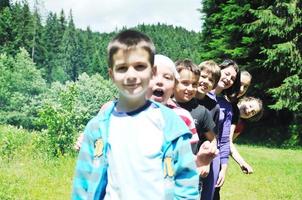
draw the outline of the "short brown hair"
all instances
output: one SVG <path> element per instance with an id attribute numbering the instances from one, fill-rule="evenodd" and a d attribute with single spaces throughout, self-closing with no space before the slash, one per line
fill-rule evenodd
<path id="1" fill-rule="evenodd" d="M 183 59 L 185 60 L 180 60 L 176 61 L 176 64 L 175 62 L 177 72 L 180 73 L 182 70 L 186 69 L 192 72 L 196 75 L 200 76 L 200 71 L 198 67 L 195 63 L 191 62 L 193 61 L 189 59 Z"/>
<path id="2" fill-rule="evenodd" d="M 220 69 L 218 65 L 215 61 L 211 60 L 206 60 L 208 61 L 205 61 L 199 64 L 199 66 L 198 66 L 201 72 L 202 71 L 204 70 L 212 74 L 212 76 L 214 79 L 214 83 L 213 88 L 215 88 L 216 87 L 221 75 Z"/>
<path id="3" fill-rule="evenodd" d="M 125 50 L 138 47 L 141 48 L 145 49 L 149 54 L 149 61 L 152 67 L 154 64 L 155 47 L 150 37 L 149 37 L 143 33 L 138 31 L 129 29 L 121 32 L 112 39 L 107 48 L 108 56 L 108 63 L 109 67 L 112 67 L 114 63 L 113 58 L 113 56 L 118 50 L 123 49 Z"/>

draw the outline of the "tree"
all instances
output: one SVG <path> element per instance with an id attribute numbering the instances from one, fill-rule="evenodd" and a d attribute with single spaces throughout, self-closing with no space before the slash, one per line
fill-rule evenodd
<path id="1" fill-rule="evenodd" d="M 21 49 L 19 53 L 14 57 L 3 54 L 0 55 L 0 97 L 1 113 L 0 122 L 15 125 L 21 126 L 28 128 L 33 128 L 33 123 L 34 113 L 32 107 L 30 107 L 31 104 L 37 96 L 44 92 L 46 88 L 45 82 L 40 72 L 32 61 L 29 55 L 25 49 Z"/>
<path id="2" fill-rule="evenodd" d="M 247 23 L 252 20 L 249 11 L 251 7 L 250 1 L 227 0 L 221 1 L 210 0 L 206 0 L 202 2 L 202 8 L 200 11 L 203 17 L 202 18 L 204 21 L 202 27 L 202 40 L 203 54 L 201 54 L 202 59 L 206 60 L 209 59 L 216 59 L 220 61 L 225 58 L 231 58 L 235 60 L 242 65 L 247 65 L 249 57 L 249 49 L 252 41 L 254 40 L 251 36 L 244 33 L 243 24 Z"/>
<path id="3" fill-rule="evenodd" d="M 1 0 L 0 3 L 0 12 L 5 8 L 9 7 L 8 8 L 11 6 L 10 5 L 10 0 Z"/>
<path id="4" fill-rule="evenodd" d="M 65 80 L 71 80 L 75 81 L 79 75 L 79 71 L 81 67 L 83 61 L 82 60 L 82 53 L 80 48 L 78 35 L 73 21 L 72 13 L 70 10 L 68 25 L 64 33 L 63 38 L 60 45 L 60 58 L 59 63 L 56 63 L 56 67 L 59 68 L 63 69 L 66 75 Z"/>
<path id="5" fill-rule="evenodd" d="M 302 42 L 301 37 L 301 1 L 293 0 L 284 1 L 280 0 L 274 1 L 270 0 L 266 1 L 250 1 L 228 0 L 219 1 L 215 0 L 204 0 L 200 10 L 203 14 L 204 23 L 203 24 L 202 39 L 203 49 L 205 52 L 201 55 L 205 59 L 215 59 L 219 61 L 226 57 L 236 60 L 242 69 L 247 69 L 253 76 L 253 84 L 248 95 L 255 95 L 263 99 L 265 105 L 273 105 L 269 107 L 276 110 L 268 110 L 262 121 L 258 124 L 263 124 L 264 129 L 260 131 L 268 138 L 281 138 L 281 140 L 291 135 L 291 130 L 286 135 L 287 127 L 290 123 L 297 124 L 297 115 L 293 112 L 292 108 L 300 108 L 298 99 L 301 98 L 293 93 L 301 83 L 301 46 Z M 296 95 L 298 98 L 291 98 L 291 93 Z M 266 127 L 274 127 L 278 129 L 268 128 Z M 258 134 L 257 137 L 261 138 Z"/>

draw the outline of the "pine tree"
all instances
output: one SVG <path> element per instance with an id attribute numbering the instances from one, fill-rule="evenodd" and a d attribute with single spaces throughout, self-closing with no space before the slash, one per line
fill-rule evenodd
<path id="1" fill-rule="evenodd" d="M 8 8 L 6 7 L 10 8 L 10 0 L 1 0 L 0 3 L 0 13 L 4 8 Z"/>
<path id="2" fill-rule="evenodd" d="M 78 35 L 73 21 L 72 13 L 70 10 L 68 25 L 64 33 L 63 38 L 61 42 L 60 49 L 60 62 L 56 64 L 56 66 L 62 69 L 63 69 L 66 74 L 67 75 L 66 80 L 71 80 L 75 81 L 78 77 L 82 62 L 82 56 L 80 48 Z"/>
<path id="3" fill-rule="evenodd" d="M 61 20 L 63 19 L 62 14 L 62 12 L 59 20 L 57 16 L 55 13 L 49 13 L 48 17 L 47 15 L 46 23 L 43 29 L 43 33 L 42 38 L 44 46 L 45 51 L 44 58 L 42 65 L 44 69 L 44 74 L 45 78 L 49 83 L 55 80 L 59 79 L 54 77 L 56 73 L 61 71 L 55 68 L 60 61 L 59 60 L 59 53 L 60 55 L 59 47 L 60 47 L 65 28 L 64 25 L 64 21 Z M 61 74 L 62 70 L 59 74 Z"/>
<path id="4" fill-rule="evenodd" d="M 301 89 L 302 87 L 302 30 L 302 2 L 297 0 L 290 0 L 286 1 L 276 0 L 272 4 L 263 6 L 256 10 L 251 10 L 257 19 L 252 23 L 248 24 L 247 29 L 248 32 L 253 32 L 261 37 L 256 37 L 260 47 L 259 54 L 263 56 L 263 58 L 259 64 L 264 67 L 275 72 L 272 76 L 272 80 L 278 80 L 275 86 L 269 88 L 269 93 L 274 97 L 275 101 L 270 107 L 277 110 L 286 109 L 292 111 L 293 118 L 292 122 L 292 126 L 300 126 L 300 122 L 302 119 L 302 103 L 301 105 L 302 93 Z M 294 132 L 298 132 L 295 128 Z M 293 135 L 296 133 L 290 133 Z"/>

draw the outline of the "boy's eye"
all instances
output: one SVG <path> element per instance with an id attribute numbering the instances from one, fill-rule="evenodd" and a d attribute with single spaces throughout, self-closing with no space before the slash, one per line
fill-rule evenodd
<path id="1" fill-rule="evenodd" d="M 182 82 L 181 80 L 181 84 L 185 86 L 189 86 L 190 84 L 190 82 L 188 81 L 183 80 Z"/>
<path id="2" fill-rule="evenodd" d="M 146 65 L 138 64 L 139 65 L 135 65 L 134 68 L 138 71 L 142 71 L 148 67 Z"/>
<path id="3" fill-rule="evenodd" d="M 126 72 L 128 68 L 125 66 L 118 66 L 116 69 L 117 72 Z"/>

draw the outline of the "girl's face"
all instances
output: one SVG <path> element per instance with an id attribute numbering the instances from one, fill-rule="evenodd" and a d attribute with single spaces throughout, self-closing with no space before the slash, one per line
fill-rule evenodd
<path id="1" fill-rule="evenodd" d="M 174 96 L 177 102 L 187 102 L 191 100 L 196 95 L 199 78 L 199 76 L 195 74 L 191 71 L 186 69 L 184 69 L 179 73 L 180 77 L 176 84 L 174 91 Z"/>
<path id="2" fill-rule="evenodd" d="M 219 81 L 217 85 L 217 87 L 218 87 L 224 90 L 229 88 L 233 85 L 236 78 L 237 73 L 234 68 L 235 67 L 230 66 L 221 70 L 221 76 Z"/>
<path id="3" fill-rule="evenodd" d="M 244 95 L 247 91 L 250 85 L 251 81 L 251 77 L 246 75 L 241 75 L 240 79 L 241 81 L 240 92 L 239 90 L 238 98 Z"/>
<path id="4" fill-rule="evenodd" d="M 259 103 L 255 100 L 251 100 L 249 101 L 241 101 L 238 103 L 238 107 L 240 112 L 240 117 L 244 119 L 248 119 L 252 117 L 258 113 L 259 113 L 261 108 L 260 107 Z"/>

